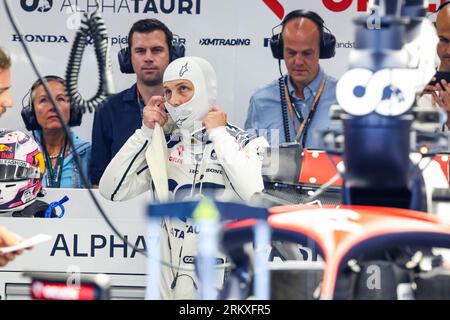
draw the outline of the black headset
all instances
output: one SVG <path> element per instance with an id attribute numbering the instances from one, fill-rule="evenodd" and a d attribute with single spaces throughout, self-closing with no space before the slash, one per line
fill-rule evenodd
<path id="1" fill-rule="evenodd" d="M 39 78 L 32 86 L 27 94 L 29 97 L 28 104 L 23 106 L 21 113 L 22 118 L 25 124 L 27 130 L 31 131 L 38 130 L 42 129 L 37 120 L 35 113 L 33 101 L 33 95 L 36 88 L 44 82 Z M 70 117 L 68 125 L 71 127 L 80 125 L 82 121 L 82 113 L 81 109 L 76 107 L 70 106 Z M 52 81 L 57 81 L 65 86 L 65 82 L 63 78 L 54 75 L 51 75 L 43 77 L 47 82 Z M 24 98 L 26 98 L 26 94 Z"/>
<path id="2" fill-rule="evenodd" d="M 163 31 L 166 37 L 167 43 L 171 45 L 169 45 L 169 63 L 177 59 L 185 56 L 185 45 L 180 40 L 178 36 L 174 37 L 173 33 L 161 22 L 155 19 L 151 19 L 154 28 L 150 32 L 158 30 Z M 134 32 L 142 32 L 140 31 L 135 31 L 131 32 L 131 29 L 128 38 L 128 46 L 121 49 L 118 53 L 118 57 L 120 69 L 121 73 L 130 74 L 135 73 L 132 65 L 130 49 L 131 45 L 131 37 Z"/>
<path id="3" fill-rule="evenodd" d="M 316 13 L 312 11 L 300 10 L 296 10 L 289 13 L 283 20 L 280 24 L 276 26 L 272 29 L 272 33 L 275 28 L 282 26 L 282 31 L 277 34 L 273 34 L 270 40 L 270 47 L 274 58 L 279 60 L 283 60 L 283 42 L 282 33 L 285 26 L 287 22 L 293 19 L 302 17 L 307 18 L 311 20 L 318 26 L 321 37 L 320 46 L 320 59 L 329 59 L 335 56 L 336 39 L 335 37 L 324 24 L 324 20 Z M 325 29 L 328 31 L 327 33 Z"/>

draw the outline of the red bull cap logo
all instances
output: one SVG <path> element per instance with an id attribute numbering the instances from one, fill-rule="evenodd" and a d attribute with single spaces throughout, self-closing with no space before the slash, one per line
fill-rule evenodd
<path id="1" fill-rule="evenodd" d="M 15 144 L 0 144 L 0 159 L 13 159 L 14 157 L 15 148 Z"/>

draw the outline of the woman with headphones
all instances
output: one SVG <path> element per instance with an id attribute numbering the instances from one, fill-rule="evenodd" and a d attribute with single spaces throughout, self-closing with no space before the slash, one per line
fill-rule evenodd
<path id="1" fill-rule="evenodd" d="M 46 172 L 43 181 L 43 186 L 51 188 L 78 188 L 91 187 L 83 185 L 80 172 L 75 163 L 74 157 L 73 153 L 76 151 L 79 155 L 84 173 L 88 176 L 88 171 L 91 155 L 91 145 L 80 138 L 71 130 L 71 135 L 74 143 L 73 147 L 70 143 L 59 118 L 45 89 L 41 79 L 39 79 L 32 86 L 29 93 L 29 104 L 24 107 L 21 114 L 27 129 L 33 132 L 33 137 L 40 146 L 45 158 Z M 79 126 L 83 117 L 80 109 L 71 107 L 69 100 L 65 92 L 65 80 L 56 76 L 44 76 L 49 88 L 57 103 L 65 122 L 70 126 Z"/>

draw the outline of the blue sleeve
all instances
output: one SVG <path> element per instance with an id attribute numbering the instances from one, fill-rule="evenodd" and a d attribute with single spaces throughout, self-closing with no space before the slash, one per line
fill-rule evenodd
<path id="1" fill-rule="evenodd" d="M 253 129 L 258 129 L 258 125 L 257 108 L 254 97 L 253 95 L 250 100 L 247 116 L 244 126 L 245 131 L 246 130 Z"/>
<path id="2" fill-rule="evenodd" d="M 107 107 L 108 109 L 109 104 L 105 104 L 95 112 L 92 131 L 92 141 L 90 169 L 90 177 L 92 185 L 98 185 L 101 177 L 111 159 L 112 130 L 112 124 L 108 116 Z"/>

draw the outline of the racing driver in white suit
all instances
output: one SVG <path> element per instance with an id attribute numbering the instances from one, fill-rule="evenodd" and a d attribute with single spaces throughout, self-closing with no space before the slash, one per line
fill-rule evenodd
<path id="1" fill-rule="evenodd" d="M 217 88 L 216 74 L 210 63 L 200 57 L 185 57 L 173 61 L 166 69 L 163 80 L 165 97 L 157 96 L 152 97 L 144 109 L 143 124 L 129 139 L 109 164 L 102 177 L 99 185 L 100 193 L 106 198 L 113 201 L 120 201 L 130 199 L 150 189 L 154 198 L 162 201 L 200 198 L 207 195 L 219 200 L 232 200 L 249 201 L 252 195 L 263 190 L 262 169 L 262 155 L 268 144 L 264 138 L 251 136 L 242 130 L 227 123 L 227 114 L 216 106 Z M 161 297 L 165 299 L 195 299 L 197 295 L 198 281 L 195 271 L 185 271 L 193 268 L 197 251 L 198 228 L 193 224 L 191 219 L 184 221 L 177 218 L 165 218 L 162 225 L 161 246 L 162 260 L 171 264 L 171 267 L 162 266 Z M 225 272 L 222 266 L 218 275 L 217 288 L 222 286 Z M 225 256 L 218 254 L 218 264 L 225 262 Z"/>

